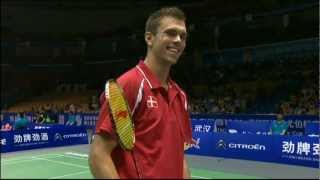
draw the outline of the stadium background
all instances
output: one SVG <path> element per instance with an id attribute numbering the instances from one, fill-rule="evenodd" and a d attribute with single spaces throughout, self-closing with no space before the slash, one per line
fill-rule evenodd
<path id="1" fill-rule="evenodd" d="M 146 53 L 143 35 L 146 18 L 153 11 L 161 6 L 176 5 L 182 8 L 187 15 L 188 37 L 186 49 L 178 64 L 173 67 L 172 76 L 190 96 L 190 109 L 193 117 L 204 115 L 250 115 L 283 113 L 287 116 L 300 116 L 304 119 L 312 119 L 318 122 L 319 106 L 319 2 L 314 0 L 305 1 L 293 0 L 262 0 L 254 2 L 246 0 L 238 1 L 197 0 L 173 1 L 164 0 L 150 1 L 145 0 L 103 1 L 98 0 L 86 1 L 66 1 L 50 0 L 46 1 L 18 0 L 3 0 L 1 4 L 1 121 L 4 126 L 6 113 L 10 115 L 9 122 L 13 125 L 18 112 L 27 112 L 30 121 L 40 123 L 47 114 L 52 121 L 50 125 L 64 122 L 59 114 L 66 117 L 70 112 L 85 113 L 97 113 L 99 109 L 98 98 L 107 79 L 116 77 L 136 64 Z M 305 130 L 297 130 L 299 125 L 293 123 L 289 135 L 305 135 Z M 224 122 L 215 126 L 215 132 L 225 132 Z M 303 126 L 307 122 L 301 119 Z"/>

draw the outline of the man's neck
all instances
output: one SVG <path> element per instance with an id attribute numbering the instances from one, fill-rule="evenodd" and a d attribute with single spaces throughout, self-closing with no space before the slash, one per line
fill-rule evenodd
<path id="1" fill-rule="evenodd" d="M 170 71 L 171 66 L 170 64 L 162 63 L 161 64 L 161 60 L 156 59 L 155 57 L 149 54 L 148 54 L 144 61 L 147 67 L 153 72 L 160 82 L 163 87 L 167 89 L 168 85 L 168 79 Z"/>

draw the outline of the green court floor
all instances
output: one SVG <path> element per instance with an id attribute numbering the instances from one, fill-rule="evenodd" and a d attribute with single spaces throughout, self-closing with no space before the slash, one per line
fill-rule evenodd
<path id="1" fill-rule="evenodd" d="M 28 153 L 21 153 L 17 155 L 13 156 L 1 156 L 1 178 L 6 179 L 32 179 L 36 178 L 45 179 L 93 179 L 88 166 L 88 155 L 84 153 L 73 152 L 69 151 L 51 152 L 45 152 L 34 154 L 28 150 Z M 260 177 L 250 176 L 239 174 L 229 173 L 217 171 L 211 171 L 203 169 L 197 169 L 191 168 L 192 178 L 201 179 L 263 179 Z"/>

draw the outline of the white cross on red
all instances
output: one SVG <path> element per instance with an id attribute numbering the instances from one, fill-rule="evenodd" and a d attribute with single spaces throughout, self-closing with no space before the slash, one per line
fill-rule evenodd
<path id="1" fill-rule="evenodd" d="M 158 104 L 157 99 L 153 96 L 148 96 L 147 105 L 148 108 L 158 108 Z"/>

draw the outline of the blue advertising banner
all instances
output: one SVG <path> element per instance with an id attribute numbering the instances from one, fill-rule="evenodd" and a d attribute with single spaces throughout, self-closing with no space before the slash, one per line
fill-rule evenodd
<path id="1" fill-rule="evenodd" d="M 192 119 L 191 121 L 192 129 L 193 131 L 198 132 L 214 132 L 215 130 L 215 123 L 214 119 Z"/>
<path id="2" fill-rule="evenodd" d="M 258 123 L 263 122 L 269 123 L 275 120 L 276 119 L 276 115 L 262 115 L 240 114 L 236 114 L 232 115 L 226 114 L 192 114 L 191 117 L 192 120 L 211 120 L 215 121 L 215 126 L 216 130 L 213 132 L 227 132 L 228 130 L 228 124 L 229 122 L 233 123 L 233 121 L 260 122 Z M 285 121 L 287 121 L 289 125 L 288 132 L 287 130 L 287 135 L 304 135 L 305 133 L 305 128 L 307 123 L 310 122 L 319 122 L 320 120 L 318 116 L 314 115 L 286 115 L 288 116 L 284 116 Z M 247 125 L 251 125 L 253 124 L 249 124 Z M 261 128 L 263 128 L 262 126 L 261 124 Z"/>
<path id="3" fill-rule="evenodd" d="M 240 159 L 250 160 L 271 162 L 305 166 L 317 168 L 319 167 L 319 137 L 297 136 L 262 135 L 248 134 L 211 133 L 197 132 L 193 132 L 193 137 L 197 143 L 189 148 L 186 152 L 188 154 L 193 154 L 198 155 L 220 157 Z"/>
<path id="4" fill-rule="evenodd" d="M 226 127 L 229 133 L 232 131 L 230 130 L 236 131 L 233 133 L 251 134 L 260 134 L 267 135 L 268 131 L 269 132 L 271 125 L 271 121 L 260 121 L 262 122 L 256 121 L 229 121 Z"/>
<path id="5" fill-rule="evenodd" d="M 98 113 L 78 113 L 74 115 L 76 120 L 76 126 L 84 126 L 88 128 L 92 128 L 95 127 L 96 122 L 98 117 Z M 67 113 L 59 113 L 58 116 L 58 123 L 60 124 L 64 124 L 66 125 L 71 115 Z"/>
<path id="6" fill-rule="evenodd" d="M 308 135 L 320 135 L 320 122 L 308 122 L 306 125 L 305 130 L 305 134 Z"/>
<path id="7" fill-rule="evenodd" d="M 86 126 L 87 128 L 91 128 L 95 126 L 97 120 L 98 114 L 99 113 L 79 113 L 72 115 L 71 115 L 67 113 L 58 113 L 56 117 L 57 117 L 57 120 L 58 124 L 62 124 L 65 125 L 69 119 L 70 116 L 74 116 L 76 120 L 76 126 Z M 9 123 L 13 126 L 15 122 L 17 118 L 18 118 L 17 113 L 9 112 L 5 113 L 2 113 L 1 116 L 1 124 Z M 27 112 L 26 114 L 26 118 L 31 122 L 36 122 L 37 117 L 36 116 L 36 115 L 30 112 Z"/>
<path id="8" fill-rule="evenodd" d="M 1 152 L 7 152 L 23 150 L 48 147 L 53 147 L 69 145 L 82 144 L 88 144 L 88 138 L 87 133 L 85 127 L 67 127 L 63 126 L 49 127 L 44 127 L 38 126 L 42 128 L 37 128 L 26 130 L 19 130 L 13 131 L 1 132 Z"/>
<path id="9" fill-rule="evenodd" d="M 240 114 L 233 115 L 227 114 L 191 114 L 192 125 L 194 130 L 198 132 L 228 132 L 230 127 L 234 127 L 234 124 L 240 122 L 249 122 L 237 127 L 241 129 L 238 131 L 243 131 L 243 129 L 247 129 L 246 125 L 252 129 L 256 128 L 255 132 L 265 133 L 267 127 L 270 122 L 276 119 L 276 115 L 262 115 Z M 291 115 L 283 117 L 288 121 L 289 127 L 286 135 L 302 135 L 306 134 L 305 129 L 309 122 L 319 122 L 319 117 L 314 115 Z M 65 113 L 60 113 L 56 115 L 58 124 L 68 125 L 67 123 L 70 118 L 74 118 L 76 122 L 74 126 L 84 126 L 87 128 L 94 128 L 97 121 L 98 113 L 79 113 L 72 115 Z M 8 122 L 13 126 L 17 117 L 17 113 L 1 113 L 1 124 Z M 28 112 L 26 117 L 30 122 L 35 122 L 37 117 L 32 113 Z M 260 123 L 253 123 L 258 122 Z"/>
<path id="10" fill-rule="evenodd" d="M 297 136 L 281 136 L 277 135 L 279 136 L 273 136 L 273 147 L 274 156 L 276 156 L 277 160 L 276 162 L 288 164 L 293 164 L 312 167 L 319 168 L 319 137 Z"/>

